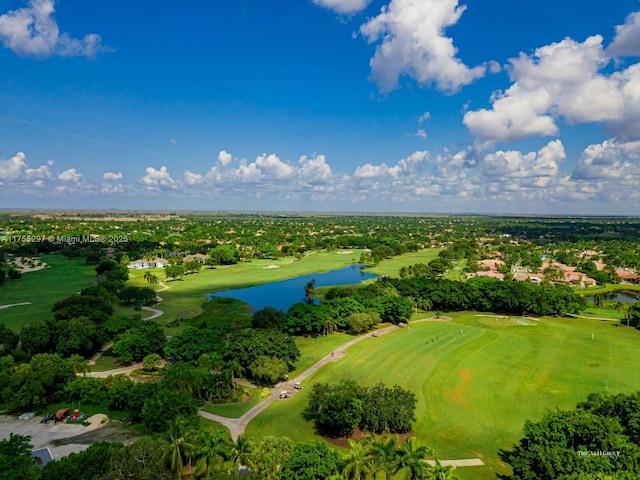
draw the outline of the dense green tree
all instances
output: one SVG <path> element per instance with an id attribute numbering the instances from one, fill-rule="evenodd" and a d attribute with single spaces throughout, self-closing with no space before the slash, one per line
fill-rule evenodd
<path id="1" fill-rule="evenodd" d="M 39 468 L 35 466 L 31 457 L 32 446 L 30 443 L 32 437 L 10 433 L 8 439 L 0 440 L 0 471 L 3 480 L 36 480 L 39 476 Z"/>
<path id="2" fill-rule="evenodd" d="M 164 268 L 164 272 L 167 279 L 171 279 L 174 280 L 177 278 L 181 277 L 185 274 L 185 270 L 183 266 L 181 265 L 168 265 L 168 266 Z"/>
<path id="3" fill-rule="evenodd" d="M 153 304 L 157 303 L 156 293 L 152 288 L 146 287 L 127 286 L 120 290 L 118 296 L 121 302 L 126 305 L 143 306 L 153 305 Z"/>
<path id="4" fill-rule="evenodd" d="M 255 466 L 258 478 L 262 480 L 280 480 L 282 468 L 289 458 L 294 448 L 295 444 L 292 440 L 286 437 L 281 437 L 267 436 L 256 446 L 255 453 Z"/>
<path id="5" fill-rule="evenodd" d="M 283 466 L 281 476 L 282 480 L 324 480 L 337 472 L 339 464 L 339 458 L 336 451 L 323 442 L 304 442 L 296 444 L 289 457 Z"/>
<path id="6" fill-rule="evenodd" d="M 260 357 L 275 357 L 284 361 L 287 365 L 289 370 L 293 369 L 300 355 L 300 353 L 293 338 L 281 332 L 275 330 L 259 329 L 243 329 L 234 334 L 224 351 L 224 357 L 227 361 L 233 359 L 237 360 L 243 367 L 248 368 L 248 366 Z"/>
<path id="7" fill-rule="evenodd" d="M 546 480 L 562 478 L 564 476 L 603 473 L 608 474 L 619 472 L 628 472 L 636 475 L 640 474 L 640 447 L 629 440 L 617 418 L 599 415 L 594 412 L 580 409 L 574 411 L 557 411 L 547 413 L 540 422 L 535 423 L 527 421 L 524 427 L 524 437 L 508 451 L 500 451 L 501 458 L 513 468 L 512 479 L 535 479 Z M 609 455 L 592 454 L 591 452 L 620 452 Z"/>
<path id="8" fill-rule="evenodd" d="M 413 303 L 409 298 L 398 296 L 380 296 L 373 300 L 369 305 L 374 311 L 378 312 L 382 321 L 396 324 L 406 322 L 410 319 L 413 312 Z"/>
<path id="9" fill-rule="evenodd" d="M 73 452 L 54 461 L 48 462 L 42 469 L 40 480 L 64 480 L 68 479 L 79 480 L 91 480 L 102 479 L 105 474 L 109 471 L 109 465 L 113 456 L 120 454 L 124 448 L 122 444 L 101 441 L 91 445 L 85 450 L 77 453 Z"/>
<path id="10" fill-rule="evenodd" d="M 170 422 L 176 417 L 181 416 L 188 422 L 190 418 L 196 415 L 198 410 L 198 406 L 196 402 L 192 397 L 184 395 L 182 392 L 165 388 L 160 388 L 157 393 L 145 401 L 142 410 L 142 423 L 147 433 L 154 433 L 166 431 Z"/>
<path id="11" fill-rule="evenodd" d="M 12 352 L 17 346 L 21 337 L 16 333 L 7 327 L 2 323 L 0 323 L 0 355 Z"/>
<path id="12" fill-rule="evenodd" d="M 151 353 L 143 358 L 143 370 L 150 372 L 157 371 L 161 364 L 163 358 L 159 354 L 155 353 Z"/>
<path id="13" fill-rule="evenodd" d="M 142 361 L 144 357 L 150 354 L 164 354 L 164 349 L 166 342 L 166 337 L 163 329 L 157 322 L 151 321 L 147 321 L 135 327 L 134 327 L 119 335 L 115 338 L 112 352 L 126 364 Z"/>
<path id="14" fill-rule="evenodd" d="M 372 387 L 361 389 L 359 394 L 365 407 L 361 417 L 360 426 L 362 430 L 379 434 L 387 432 L 394 433 L 405 433 L 411 431 L 412 425 L 415 420 L 415 411 L 417 400 L 413 393 L 397 385 L 388 388 L 381 382 Z"/>
<path id="15" fill-rule="evenodd" d="M 167 343 L 165 350 L 166 355 L 174 358 L 179 361 L 186 362 L 195 365 L 203 354 L 209 354 L 222 350 L 222 342 L 220 332 L 209 328 L 199 328 L 187 327 L 171 337 Z"/>
<path id="16" fill-rule="evenodd" d="M 323 430 L 337 436 L 348 436 L 361 421 L 364 409 L 361 388 L 352 380 L 343 380 L 337 384 L 317 383 L 313 384 L 309 399 L 307 412 Z"/>
<path id="17" fill-rule="evenodd" d="M 285 319 L 285 314 L 284 312 L 273 307 L 267 306 L 262 309 L 257 311 L 252 315 L 251 322 L 252 328 L 273 329 L 278 330 L 283 330 Z"/>
<path id="18" fill-rule="evenodd" d="M 217 265 L 228 265 L 238 263 L 240 260 L 240 255 L 237 249 L 236 249 L 230 245 L 219 245 L 208 251 L 209 256 Z"/>
<path id="19" fill-rule="evenodd" d="M 253 380 L 260 385 L 268 386 L 272 386 L 282 380 L 289 370 L 286 362 L 276 357 L 260 356 L 248 366 L 248 370 L 250 373 Z"/>
<path id="20" fill-rule="evenodd" d="M 86 295 L 74 295 L 55 303 L 52 310 L 56 320 L 67 320 L 72 318 L 85 317 L 95 322 L 101 322 L 113 314 L 113 308 L 103 298 Z"/>
<path id="21" fill-rule="evenodd" d="M 162 459 L 162 453 L 156 440 L 152 439 L 142 439 L 124 448 L 116 455 L 112 455 L 108 464 L 108 471 L 101 478 L 101 480 L 172 480 L 176 477 L 165 467 L 165 463 Z"/>

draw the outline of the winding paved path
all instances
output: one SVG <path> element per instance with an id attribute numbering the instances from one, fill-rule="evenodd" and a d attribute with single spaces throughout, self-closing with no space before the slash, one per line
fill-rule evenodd
<path id="1" fill-rule="evenodd" d="M 23 302 L 21 303 L 1 305 L 0 306 L 0 310 L 5 309 L 16 306 L 28 305 L 32 303 L 33 302 Z"/>

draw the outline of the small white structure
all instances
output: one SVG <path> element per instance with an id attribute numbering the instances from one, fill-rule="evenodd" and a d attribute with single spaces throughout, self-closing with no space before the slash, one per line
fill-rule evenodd
<path id="1" fill-rule="evenodd" d="M 152 260 L 142 260 L 144 259 L 134 261 L 129 263 L 127 267 L 134 269 L 139 269 L 160 268 L 168 265 L 168 261 L 162 258 L 156 258 Z"/>

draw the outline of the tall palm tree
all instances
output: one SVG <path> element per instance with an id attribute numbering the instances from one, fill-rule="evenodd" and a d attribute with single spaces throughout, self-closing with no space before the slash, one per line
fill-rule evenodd
<path id="1" fill-rule="evenodd" d="M 365 444 L 365 442 L 358 443 L 351 439 L 348 440 L 351 450 L 347 456 L 342 459 L 343 463 L 341 472 L 342 476 L 345 480 L 364 480 L 369 474 L 374 472 L 373 458 L 370 455 L 370 446 Z"/>
<path id="2" fill-rule="evenodd" d="M 209 431 L 200 431 L 194 454 L 196 461 L 195 475 L 209 477 L 212 471 L 217 470 L 222 471 L 224 467 L 224 462 L 229 458 L 232 446 L 231 441 L 226 432 L 220 431 L 214 433 Z"/>
<path id="3" fill-rule="evenodd" d="M 398 470 L 398 461 L 397 442 L 394 437 L 384 437 L 380 439 L 376 439 L 373 437 L 367 437 L 366 441 L 369 445 L 369 450 L 375 472 L 383 472 L 386 479 L 390 479 Z"/>
<path id="4" fill-rule="evenodd" d="M 77 375 L 81 373 L 83 374 L 83 377 L 86 377 L 86 374 L 89 370 L 89 361 L 81 355 L 77 354 L 73 354 L 70 358 L 71 362 L 72 362 L 75 374 Z"/>
<path id="5" fill-rule="evenodd" d="M 428 478 L 430 476 L 429 467 L 424 461 L 428 455 L 432 454 L 432 450 L 425 446 L 421 446 L 416 448 L 414 438 L 407 439 L 398 449 L 398 463 L 401 468 L 405 468 L 406 470 L 405 478 L 408 480 L 419 480 Z"/>
<path id="6" fill-rule="evenodd" d="M 171 469 L 180 480 L 185 464 L 191 466 L 191 455 L 194 449 L 194 445 L 193 441 L 194 435 L 194 431 L 187 423 L 183 417 L 179 416 L 172 419 L 169 423 L 169 428 L 165 435 L 164 440 L 165 444 L 161 447 L 162 453 L 162 458 L 169 463 Z"/>
<path id="7" fill-rule="evenodd" d="M 150 285 L 155 285 L 159 283 L 158 277 L 156 275 L 149 271 L 148 271 L 144 274 L 144 278 L 148 283 Z"/>
<path id="8" fill-rule="evenodd" d="M 436 458 L 436 464 L 431 473 L 431 477 L 435 480 L 457 480 L 460 478 L 455 475 L 455 465 L 443 466 Z"/>
<path id="9" fill-rule="evenodd" d="M 242 375 L 245 370 L 240 364 L 237 360 L 231 360 L 225 364 L 225 368 L 231 372 L 231 380 L 232 386 L 234 393 L 234 398 L 237 398 L 236 379 L 236 375 Z"/>
<path id="10" fill-rule="evenodd" d="M 254 452 L 255 448 L 254 444 L 243 434 L 240 434 L 235 442 L 233 442 L 230 451 L 230 459 L 232 462 L 230 473 L 237 473 L 241 465 L 243 465 L 252 469 L 255 468 Z"/>

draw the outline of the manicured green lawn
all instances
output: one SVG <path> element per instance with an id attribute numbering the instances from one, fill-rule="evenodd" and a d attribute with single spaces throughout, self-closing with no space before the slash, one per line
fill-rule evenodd
<path id="1" fill-rule="evenodd" d="M 367 272 L 395 277 L 398 277 L 400 269 L 404 266 L 411 266 L 418 263 L 427 264 L 433 259 L 438 258 L 438 253 L 442 250 L 437 248 L 427 248 L 416 252 L 412 252 L 388 259 L 382 261 L 377 265 L 371 268 L 367 269 Z"/>
<path id="2" fill-rule="evenodd" d="M 17 332 L 25 325 L 50 317 L 52 308 L 55 303 L 93 284 L 96 276 L 95 265 L 86 265 L 85 260 L 71 260 L 59 255 L 44 255 L 40 258 L 50 267 L 39 271 L 24 273 L 21 279 L 14 281 L 7 281 L 0 289 L 0 305 L 13 304 L 31 301 L 31 305 L 22 305 L 0 310 L 0 321 Z"/>
<path id="3" fill-rule="evenodd" d="M 345 333 L 336 333 L 331 335 L 322 335 L 315 337 L 295 337 L 295 342 L 301 354 L 294 371 L 289 373 L 289 378 L 293 379 L 298 375 L 309 368 L 322 358 L 329 354 L 343 344 L 355 337 Z"/>
<path id="4" fill-rule="evenodd" d="M 91 372 L 100 372 L 120 368 L 124 366 L 113 354 L 112 349 L 108 349 L 97 359 L 95 364 L 89 366 Z"/>
<path id="5" fill-rule="evenodd" d="M 433 322 L 418 324 L 378 338 L 369 338 L 348 349 L 345 359 L 326 366 L 305 382 L 305 389 L 289 399 L 274 403 L 249 424 L 247 434 L 259 439 L 267 435 L 286 435 L 297 440 L 317 439 L 312 423 L 302 417 L 310 387 L 315 381 L 334 382 L 345 377 L 370 386 L 381 380 L 389 385 L 398 384 L 413 391 L 418 398 L 416 432 L 418 442 L 432 447 L 440 459 L 482 458 L 487 466 L 459 468 L 456 473 L 463 479 L 491 479 L 498 473 L 508 473 L 508 468 L 498 460 L 497 450 L 509 447 L 520 439 L 525 419 L 537 420 L 551 408 L 571 409 L 591 392 L 611 393 L 640 390 L 640 372 L 635 367 L 634 353 L 640 346 L 640 332 L 607 322 L 581 319 L 545 318 L 539 322 L 525 321 L 520 324 L 509 318 L 499 320 L 470 313 L 460 313 L 450 322 Z"/>
<path id="6" fill-rule="evenodd" d="M 238 418 L 248 411 L 263 400 L 260 396 L 262 388 L 253 388 L 241 387 L 243 388 L 252 395 L 251 399 L 245 403 L 225 404 L 213 405 L 203 408 L 204 411 L 214 414 L 230 418 Z"/>

